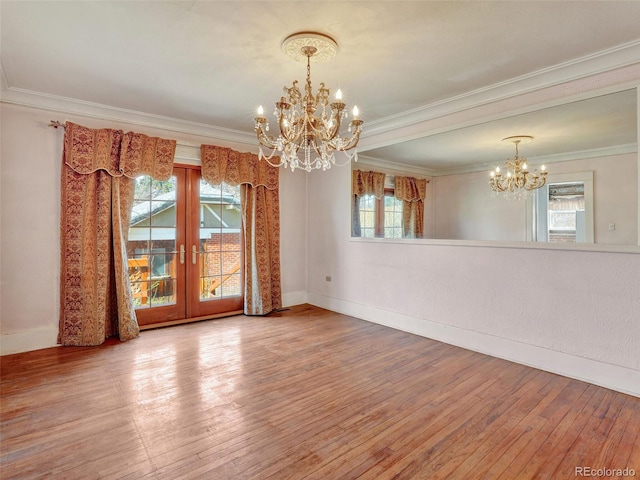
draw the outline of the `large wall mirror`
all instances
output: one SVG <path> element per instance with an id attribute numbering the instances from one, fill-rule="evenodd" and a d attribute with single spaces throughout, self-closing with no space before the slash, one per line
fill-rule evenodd
<path id="1" fill-rule="evenodd" d="M 506 242 L 570 242 L 631 246 L 638 246 L 638 182 L 639 174 L 637 88 L 631 88 L 449 131 L 402 143 L 367 151 L 362 154 L 376 161 L 403 164 L 422 169 L 430 179 L 425 216 L 425 238 Z M 519 146 L 519 155 L 527 158 L 531 168 L 539 168 L 543 163 L 548 171 L 547 185 L 525 199 L 508 200 L 492 192 L 489 183 L 489 172 L 497 166 L 503 167 L 506 160 L 515 154 L 514 144 L 501 139 L 515 135 L 530 135 L 534 140 Z"/>

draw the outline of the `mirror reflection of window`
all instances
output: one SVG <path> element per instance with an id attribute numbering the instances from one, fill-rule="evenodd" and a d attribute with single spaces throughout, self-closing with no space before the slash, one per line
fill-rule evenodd
<path id="1" fill-rule="evenodd" d="M 389 175 L 381 172 L 353 170 L 352 174 L 351 233 L 352 237 L 401 239 L 406 238 L 423 238 L 424 232 L 424 204 L 428 179 L 419 179 L 414 177 Z"/>
<path id="2" fill-rule="evenodd" d="M 538 242 L 559 243 L 593 243 L 594 238 L 593 223 L 593 172 L 577 172 L 579 173 L 557 175 L 553 178 L 543 187 L 537 190 L 533 204 L 533 240 Z"/>
<path id="3" fill-rule="evenodd" d="M 402 238 L 402 202 L 394 197 L 394 191 L 391 189 L 385 189 L 384 197 L 380 200 L 376 199 L 374 195 L 364 195 L 359 197 L 359 209 L 361 237 L 368 238 Z"/>
<path id="4" fill-rule="evenodd" d="M 548 188 L 548 226 L 547 237 L 549 242 L 554 243 L 584 243 L 586 235 L 585 228 L 585 216 L 584 183 L 579 181 L 578 183 L 560 184 L 551 184 Z"/>
<path id="5" fill-rule="evenodd" d="M 402 238 L 402 232 L 403 202 L 395 198 L 394 193 L 385 191 L 384 202 L 384 238 Z"/>
<path id="6" fill-rule="evenodd" d="M 359 210 L 360 220 L 361 236 L 367 238 L 374 238 L 376 236 L 376 216 L 377 218 L 376 211 L 376 199 L 374 195 L 364 195 L 359 198 Z"/>

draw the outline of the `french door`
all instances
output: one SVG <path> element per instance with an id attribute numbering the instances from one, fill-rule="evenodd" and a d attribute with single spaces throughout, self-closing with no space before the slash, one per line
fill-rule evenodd
<path id="1" fill-rule="evenodd" d="M 145 176 L 137 177 L 128 240 L 128 264 L 131 289 L 139 325 L 143 327 L 149 325 L 168 324 L 242 312 L 243 304 L 242 254 L 243 246 L 239 187 L 232 187 L 225 184 L 211 185 L 201 179 L 199 168 L 175 167 L 172 178 L 163 182 Z"/>

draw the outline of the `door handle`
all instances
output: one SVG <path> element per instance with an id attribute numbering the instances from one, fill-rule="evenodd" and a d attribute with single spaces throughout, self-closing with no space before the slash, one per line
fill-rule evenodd
<path id="1" fill-rule="evenodd" d="M 192 245 L 192 264 L 194 264 L 194 266 L 197 262 L 197 250 L 196 245 Z"/>
<path id="2" fill-rule="evenodd" d="M 185 247 L 184 245 L 180 245 L 180 264 L 184 264 L 185 260 Z"/>

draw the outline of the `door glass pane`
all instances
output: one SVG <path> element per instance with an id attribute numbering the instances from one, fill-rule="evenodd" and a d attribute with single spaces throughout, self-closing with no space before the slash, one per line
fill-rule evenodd
<path id="1" fill-rule="evenodd" d="M 384 195 L 384 238 L 402 238 L 402 211 L 403 205 L 402 201 L 397 199 L 392 195 Z"/>
<path id="2" fill-rule="evenodd" d="M 176 177 L 164 182 L 154 180 L 147 176 L 141 176 L 135 179 L 134 204 L 131 215 L 127 250 L 130 284 L 135 308 L 148 308 L 176 303 L 176 274 L 175 267 L 177 259 L 176 244 Z"/>
<path id="3" fill-rule="evenodd" d="M 199 264 L 200 286 L 200 299 L 204 300 L 238 296 L 242 294 L 240 273 L 242 260 L 241 229 L 240 186 L 232 187 L 226 184 L 216 185 L 211 185 L 200 179 L 200 203 L 199 210 L 200 218 L 199 241 L 200 247 Z"/>
<path id="4" fill-rule="evenodd" d="M 361 237 L 372 238 L 375 236 L 375 197 L 372 195 L 364 195 L 359 197 L 359 209 L 361 229 Z"/>

